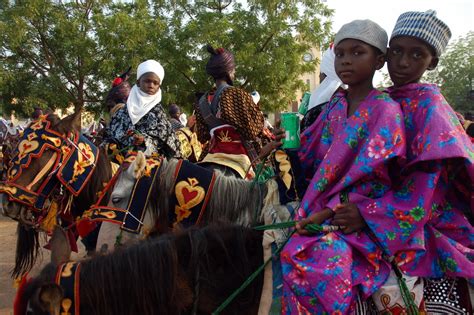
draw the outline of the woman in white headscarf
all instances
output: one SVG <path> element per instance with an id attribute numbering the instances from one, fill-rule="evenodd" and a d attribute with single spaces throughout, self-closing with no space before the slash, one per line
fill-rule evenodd
<path id="1" fill-rule="evenodd" d="M 160 103 L 162 98 L 162 92 L 160 88 L 164 77 L 164 70 L 160 63 L 154 60 L 147 60 L 139 65 L 137 69 L 137 83 L 132 88 L 128 97 L 126 106 L 118 110 L 113 117 L 110 123 L 107 142 L 116 143 L 119 149 L 132 148 L 143 150 L 148 154 L 155 153 L 163 154 L 167 157 L 180 157 L 180 143 L 172 129 L 171 124 Z"/>
<path id="2" fill-rule="evenodd" d="M 323 53 L 320 65 L 320 85 L 313 90 L 311 94 L 308 106 L 308 110 L 302 122 L 301 130 L 302 131 L 311 125 L 317 118 L 332 96 L 341 85 L 343 85 L 342 82 L 336 74 L 334 64 L 335 56 L 332 45 Z"/>

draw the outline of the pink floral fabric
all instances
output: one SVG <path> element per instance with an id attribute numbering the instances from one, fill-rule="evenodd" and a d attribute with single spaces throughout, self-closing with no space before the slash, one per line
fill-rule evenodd
<path id="1" fill-rule="evenodd" d="M 393 101 L 387 94 L 373 90 L 359 106 L 353 116 L 347 117 L 348 106 L 344 92 L 337 93 L 332 99 L 324 112 L 313 125 L 304 132 L 300 152 L 300 159 L 307 172 L 307 176 L 313 175 L 296 218 L 298 220 L 326 207 L 332 208 L 340 202 L 339 196 L 342 191 L 355 192 L 369 199 L 381 199 L 391 188 L 395 173 L 404 162 L 406 149 L 405 145 L 403 115 L 399 104 Z M 364 232 L 348 235 L 337 232 L 333 232 L 309 237 L 294 235 L 281 254 L 281 259 L 284 281 L 283 314 L 300 314 L 347 313 L 353 307 L 359 293 L 366 298 L 374 293 L 385 281 L 390 271 L 389 265 L 381 258 L 382 252 Z"/>
<path id="2" fill-rule="evenodd" d="M 338 132 L 325 132 L 321 127 L 321 139 L 328 138 L 327 152 L 322 156 L 318 146 L 311 147 L 305 141 L 302 157 L 316 172 L 312 183 L 328 180 L 324 192 L 309 188 L 303 202 L 302 217 L 333 203 L 338 191 L 349 191 L 349 200 L 357 205 L 369 228 L 381 245 L 377 245 L 363 232 L 352 235 L 344 235 L 338 232 L 314 237 L 295 236 L 281 255 L 285 279 L 285 314 L 295 314 L 302 309 L 310 313 L 348 313 L 358 293 L 365 299 L 384 283 L 390 267 L 380 259 L 381 247 L 394 257 L 403 272 L 412 276 L 431 277 L 438 278 L 443 276 L 462 277 L 474 281 L 474 230 L 472 224 L 474 205 L 474 148 L 454 112 L 435 85 L 411 84 L 402 87 L 389 89 L 391 97 L 402 105 L 404 130 L 400 138 L 406 141 L 406 162 L 401 151 L 395 166 L 393 155 L 387 155 L 386 150 L 394 150 L 386 143 L 388 138 L 380 139 L 384 135 L 373 128 L 365 140 L 367 144 L 367 155 L 350 156 L 339 146 L 336 151 L 345 156 L 346 164 L 334 159 L 330 148 L 347 135 L 346 127 Z M 358 168 L 361 173 L 366 167 L 358 167 L 359 161 L 369 159 L 373 172 L 355 180 Z M 344 175 L 324 177 L 322 169 L 328 165 L 344 170 Z M 392 114 L 379 116 L 370 115 L 370 120 L 374 119 L 383 126 Z M 389 126 L 399 119 L 392 116 Z M 385 168 L 376 163 L 383 159 Z M 318 123 L 324 125 L 324 118 Z M 392 136 L 398 132 L 391 131 Z"/>

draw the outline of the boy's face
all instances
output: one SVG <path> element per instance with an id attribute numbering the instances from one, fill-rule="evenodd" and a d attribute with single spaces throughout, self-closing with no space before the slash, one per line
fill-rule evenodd
<path id="1" fill-rule="evenodd" d="M 158 91 L 160 87 L 160 80 L 158 76 L 154 73 L 153 72 L 149 72 L 144 74 L 137 80 L 137 84 L 140 88 L 140 90 L 150 95 L 155 95 Z"/>
<path id="2" fill-rule="evenodd" d="M 438 58 L 434 56 L 431 48 L 424 42 L 414 37 L 404 36 L 394 38 L 390 41 L 390 45 L 387 56 L 387 64 L 390 77 L 395 86 L 399 86 L 418 82 L 426 70 L 433 70 L 436 66 L 438 62 Z"/>
<path id="3" fill-rule="evenodd" d="M 343 39 L 335 48 L 335 69 L 337 74 L 343 83 L 350 86 L 359 84 L 370 80 L 371 83 L 375 71 L 381 68 L 384 63 L 384 55 L 382 54 L 378 55 L 375 48 L 359 40 L 353 39 Z"/>

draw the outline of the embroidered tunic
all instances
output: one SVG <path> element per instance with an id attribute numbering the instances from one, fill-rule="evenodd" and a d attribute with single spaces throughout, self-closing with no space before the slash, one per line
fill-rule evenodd
<path id="1" fill-rule="evenodd" d="M 404 160 L 406 149 L 405 144 L 403 118 L 400 106 L 386 94 L 373 89 L 351 117 L 347 117 L 348 106 L 344 90 L 335 94 L 326 108 L 313 125 L 302 134 L 302 145 L 300 151 L 300 158 L 307 175 L 311 174 L 312 178 L 301 204 L 301 209 L 296 215 L 297 220 L 308 216 L 315 211 L 320 211 L 326 207 L 332 208 L 340 202 L 339 198 L 340 192 L 351 191 L 370 199 L 381 199 L 392 186 L 393 175 L 399 168 L 399 163 Z M 281 259 L 284 281 L 283 314 L 298 314 L 347 313 L 354 304 L 359 292 L 365 298 L 371 295 L 384 283 L 390 272 L 389 264 L 382 260 L 380 250 L 365 232 L 346 235 L 341 232 L 332 232 L 309 237 L 294 234 L 281 254 Z M 369 214 L 362 213 L 364 218 Z M 357 204 L 357 200 L 350 200 Z"/>
<path id="2" fill-rule="evenodd" d="M 259 151 L 258 145 L 254 145 L 257 141 L 258 136 L 262 134 L 264 123 L 263 113 L 260 111 L 259 106 L 254 103 L 249 93 L 242 89 L 229 86 L 221 86 L 217 92 L 213 95 L 206 94 L 201 97 L 200 103 L 196 108 L 196 131 L 199 141 L 206 145 L 201 156 L 201 162 L 220 164 L 230 168 L 236 172 L 243 178 L 252 179 L 254 174 L 251 164 L 258 154 L 254 151 Z M 210 127 L 205 115 L 202 111 L 201 106 L 209 107 L 212 114 L 220 123 Z"/>
<path id="3" fill-rule="evenodd" d="M 135 131 L 141 134 L 145 137 L 145 143 L 138 148 L 150 152 L 156 152 L 163 154 L 167 157 L 180 157 L 180 143 L 176 136 L 166 115 L 160 104 L 157 104 L 143 117 L 133 126 L 126 106 L 121 108 L 112 116 L 106 137 L 106 142 L 116 143 L 120 149 L 131 147 L 133 142 L 133 137 L 129 135 L 128 131 Z"/>

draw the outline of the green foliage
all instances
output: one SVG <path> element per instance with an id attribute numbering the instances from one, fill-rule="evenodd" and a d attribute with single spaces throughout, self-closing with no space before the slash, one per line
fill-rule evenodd
<path id="1" fill-rule="evenodd" d="M 442 93 L 453 108 L 461 112 L 474 112 L 474 99 L 469 98 L 469 92 L 474 89 L 474 32 L 470 32 L 464 36 L 459 38 L 450 45 L 444 55 L 442 55 L 438 69 L 438 78 Z"/>
<path id="2" fill-rule="evenodd" d="M 35 106 L 57 108 L 64 108 L 73 104 L 77 107 L 83 106 L 97 113 L 102 111 L 104 98 L 114 77 L 132 65 L 134 70 L 141 61 L 151 58 L 159 60 L 164 66 L 166 72 L 162 87 L 164 91 L 163 104 L 175 102 L 189 109 L 194 99 L 194 92 L 208 90 L 213 83 L 204 71 L 208 56 L 204 47 L 206 43 L 229 49 L 235 54 L 237 65 L 237 84 L 249 90 L 258 90 L 261 95 L 263 107 L 267 110 L 283 108 L 294 98 L 297 89 L 304 87 L 304 82 L 297 79 L 302 73 L 315 70 L 318 60 L 303 64 L 302 55 L 312 46 L 322 46 L 327 42 L 330 31 L 329 18 L 333 12 L 319 1 L 273 1 L 269 0 L 249 1 L 245 4 L 230 1 L 138 0 L 131 2 L 115 2 L 111 0 L 85 1 L 66 1 L 40 0 L 14 1 L 0 0 L 0 35 L 2 42 L 0 50 L 0 101 L 6 114 L 12 110 L 22 115 L 29 115 Z M 223 3 L 228 3 L 227 7 L 218 7 Z"/>

